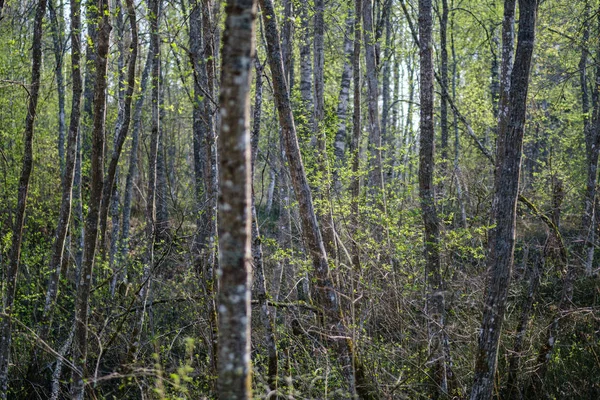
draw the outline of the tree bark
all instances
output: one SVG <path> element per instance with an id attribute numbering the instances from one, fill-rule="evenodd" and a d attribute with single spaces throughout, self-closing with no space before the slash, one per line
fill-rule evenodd
<path id="1" fill-rule="evenodd" d="M 511 279 L 514 252 L 516 214 L 516 206 L 519 184 L 524 128 L 526 116 L 526 105 L 532 54 L 534 45 L 537 8 L 537 0 L 519 0 L 520 18 L 517 49 L 513 69 L 510 75 L 510 86 L 508 103 L 501 102 L 499 114 L 503 115 L 507 103 L 506 124 L 502 122 L 502 116 L 499 117 L 499 136 L 496 163 L 495 191 L 492 207 L 492 213 L 495 227 L 489 234 L 487 263 L 489 274 L 482 325 L 480 332 L 478 351 L 476 357 L 474 384 L 470 396 L 471 400 L 491 398 L 496 368 L 498 348 L 506 304 L 506 299 Z M 507 80 L 501 83 L 505 90 Z M 505 69 L 503 64 L 503 79 Z"/>
<path id="2" fill-rule="evenodd" d="M 43 313 L 40 323 L 39 340 L 46 340 L 58 292 L 58 287 L 65 246 L 65 241 L 68 229 L 72 206 L 72 197 L 74 176 L 77 158 L 77 145 L 79 130 L 82 88 L 82 80 L 80 68 L 81 40 L 81 9 L 79 1 L 72 1 L 70 5 L 71 35 L 71 62 L 72 94 L 71 112 L 67 142 L 65 166 L 62 183 L 62 193 L 61 204 L 49 268 L 50 274 L 47 287 L 45 304 Z M 38 373 L 37 368 L 33 368 L 33 372 Z"/>
<path id="3" fill-rule="evenodd" d="M 350 394 L 354 395 L 356 389 L 352 364 L 352 345 L 342 321 L 338 297 L 331 279 L 326 253 L 314 210 L 311 192 L 305 173 L 300 153 L 283 67 L 277 23 L 272 0 L 260 0 L 267 41 L 269 66 L 271 70 L 275 99 L 293 186 L 299 205 L 302 230 L 307 249 L 310 255 L 314 272 L 314 280 L 313 284 L 319 306 L 323 309 L 327 326 L 331 327 L 334 335 L 344 337 L 338 344 L 337 348 L 342 364 L 342 374 L 346 378 Z"/>
<path id="4" fill-rule="evenodd" d="M 350 87 L 352 79 L 353 36 L 355 15 L 352 9 L 346 19 L 346 24 L 344 34 L 344 64 L 342 74 L 340 81 L 340 89 L 337 108 L 338 128 L 336 132 L 334 145 L 335 167 L 333 176 L 334 180 L 334 189 L 339 194 L 341 190 L 341 184 L 339 181 L 339 169 L 344 166 L 346 155 L 347 127 L 347 113 L 350 94 Z"/>
<path id="5" fill-rule="evenodd" d="M 360 145 L 362 133 L 361 114 L 361 75 L 360 66 L 361 36 L 362 28 L 361 24 L 362 8 L 362 0 L 355 0 L 354 40 L 353 49 L 352 70 L 353 76 L 353 128 L 351 153 L 352 155 L 352 178 L 350 186 L 350 190 L 352 198 L 351 209 L 351 225 L 352 247 L 352 264 L 355 271 L 360 271 L 360 250 L 356 234 L 359 228 L 359 203 L 361 180 L 359 173 L 361 154 Z"/>
<path id="6" fill-rule="evenodd" d="M 103 186 L 102 201 L 100 212 L 100 224 L 99 233 L 102 243 L 105 243 L 109 205 L 111 204 L 112 194 L 114 188 L 118 165 L 121 153 L 124 143 L 129 131 L 131 116 L 131 108 L 132 100 L 135 89 L 135 78 L 138 49 L 138 37 L 136 17 L 134 8 L 130 8 L 128 3 L 127 10 L 130 23 L 131 39 L 129 60 L 127 74 L 127 86 L 124 98 L 122 115 L 121 119 L 117 124 L 117 131 L 113 150 L 108 168 Z M 101 245 L 101 250 L 105 247 Z"/>
<path id="7" fill-rule="evenodd" d="M 65 118 L 65 88 L 63 72 L 63 48 L 64 34 L 59 22 L 53 0 L 48 1 L 48 7 L 54 54 L 56 63 L 55 70 L 55 76 L 57 88 L 58 102 L 58 148 L 61 177 L 65 174 L 65 133 L 66 129 Z"/>
<path id="8" fill-rule="evenodd" d="M 251 145 L 249 124 L 251 67 L 254 54 L 254 44 L 256 9 L 256 2 L 252 0 L 238 0 L 227 3 L 225 27 L 223 38 L 220 105 L 221 129 L 218 140 L 219 156 L 219 178 L 218 223 L 220 276 L 219 309 L 219 348 L 218 387 L 219 399 L 251 399 L 250 362 L 250 343 L 251 233 L 252 213 L 251 206 L 252 186 Z"/>
<path id="9" fill-rule="evenodd" d="M 267 374 L 267 380 L 270 390 L 277 390 L 278 360 L 278 355 L 274 331 L 274 325 L 273 316 L 267 304 L 267 290 L 263 259 L 262 241 L 260 233 L 255 202 L 254 187 L 252 190 L 252 254 L 258 302 L 260 307 L 260 318 L 265 330 L 265 341 L 267 348 L 268 367 Z M 255 172 L 256 160 L 258 149 L 262 108 L 262 90 L 264 65 L 261 65 L 257 58 L 255 60 L 256 71 L 255 94 L 255 99 L 251 142 L 252 146 L 252 162 L 251 179 L 252 183 Z"/>
<path id="10" fill-rule="evenodd" d="M 33 167 L 33 143 L 34 129 L 40 86 L 40 80 L 42 61 L 42 34 L 43 18 L 46 11 L 46 0 L 39 0 L 36 8 L 32 46 L 32 65 L 30 94 L 25 122 L 24 143 L 24 152 L 18 190 L 17 203 L 13 225 L 12 242 L 9 255 L 9 261 L 6 271 L 5 292 L 3 302 L 3 313 L 0 317 L 0 399 L 5 400 L 8 394 L 8 376 L 11 339 L 12 315 L 14 302 L 16 295 L 16 288 L 18 273 L 27 199 L 30 179 Z"/>
<path id="11" fill-rule="evenodd" d="M 378 79 L 377 74 L 378 68 L 376 54 L 376 40 L 374 35 L 373 18 L 373 0 L 365 0 L 363 6 L 363 22 L 366 68 L 369 133 L 368 147 L 369 155 L 369 164 L 368 187 L 370 195 L 375 204 L 385 213 L 384 198 L 384 187 L 382 166 L 381 137 L 381 131 L 379 118 L 378 97 Z"/>
<path id="12" fill-rule="evenodd" d="M 426 313 L 428 320 L 428 330 L 429 358 L 428 362 L 431 366 L 433 380 L 430 391 L 431 398 L 442 398 L 448 394 L 448 355 L 444 350 L 444 343 L 448 341 L 445 331 L 445 310 L 444 287 L 441 271 L 440 254 L 439 223 L 435 201 L 435 190 L 433 182 L 435 137 L 434 126 L 434 75 L 432 30 L 433 32 L 432 5 L 432 0 L 419 0 L 420 74 L 420 136 L 419 159 L 419 191 L 421 208 L 425 231 L 424 240 L 424 249 L 426 264 L 425 269 L 427 288 Z"/>
<path id="13" fill-rule="evenodd" d="M 586 148 L 587 174 L 586 187 L 584 201 L 584 210 L 582 218 L 582 229 L 585 246 L 585 250 L 583 255 L 585 275 L 592 275 L 596 237 L 596 208 L 595 203 L 597 195 L 597 187 L 598 163 L 600 148 L 600 107 L 597 101 L 594 104 L 592 118 L 590 118 L 590 111 L 589 96 L 586 76 L 587 76 L 586 68 L 588 51 L 587 44 L 590 35 L 588 19 L 589 21 L 590 6 L 587 1 L 584 16 L 584 25 L 582 54 L 579 62 L 580 82 L 582 94 L 582 110 L 584 118 L 584 133 Z M 597 98 L 598 88 L 598 84 L 600 84 L 600 67 L 596 66 L 594 92 L 591 94 Z"/>
<path id="14" fill-rule="evenodd" d="M 97 7 L 101 16 L 97 32 L 96 77 L 94 92 L 94 116 L 90 176 L 90 196 L 88 206 L 88 212 L 85 222 L 85 230 L 83 260 L 80 281 L 77 289 L 75 309 L 75 322 L 76 326 L 74 340 L 73 358 L 76 368 L 73 372 L 71 391 L 71 397 L 78 400 L 83 398 L 84 392 L 84 382 L 87 352 L 89 301 L 97 241 L 99 212 L 102 198 L 105 124 L 107 73 L 107 60 L 109 47 L 111 27 L 109 20 L 110 12 L 108 1 L 104 0 L 98 0 Z"/>

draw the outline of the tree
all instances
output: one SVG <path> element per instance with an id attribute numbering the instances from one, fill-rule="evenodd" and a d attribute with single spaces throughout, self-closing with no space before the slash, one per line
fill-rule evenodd
<path id="1" fill-rule="evenodd" d="M 526 114 L 526 105 L 529 83 L 529 75 L 535 37 L 535 26 L 537 14 L 537 0 L 519 0 L 520 19 L 517 48 L 514 63 L 510 77 L 510 86 L 505 125 L 500 116 L 499 137 L 496 158 L 496 169 L 492 215 L 496 227 L 489 233 L 487 262 L 489 274 L 483 318 L 475 367 L 475 376 L 470 399 L 491 399 L 495 373 L 499 342 L 506 304 L 506 300 L 511 278 L 514 255 L 516 210 Z M 505 1 L 505 11 L 510 7 L 510 0 Z M 505 13 L 505 24 L 511 13 Z M 506 104 L 501 100 L 500 114 L 502 114 L 502 105 Z M 507 81 L 501 82 L 505 89 Z"/>
<path id="2" fill-rule="evenodd" d="M 221 399 L 251 399 L 250 374 L 250 302 L 251 212 L 251 153 L 249 124 L 251 67 L 254 54 L 254 21 L 256 17 L 256 2 L 252 0 L 237 0 L 227 4 L 222 54 L 221 91 L 219 100 L 222 120 L 218 144 L 219 152 L 219 184 L 218 219 L 220 276 L 219 309 L 219 334 L 218 394 Z"/>
<path id="3" fill-rule="evenodd" d="M 88 339 L 88 328 L 89 302 L 96 251 L 96 245 L 98 233 L 99 215 L 102 198 L 103 182 L 104 142 L 106 117 L 105 113 L 106 109 L 107 64 L 111 27 L 109 20 L 110 12 L 109 3 L 105 0 L 98 0 L 97 8 L 102 16 L 98 24 L 97 39 L 97 52 L 95 60 L 96 80 L 94 91 L 94 113 L 91 160 L 90 177 L 90 194 L 88 206 L 88 212 L 85 222 L 85 231 L 82 268 L 77 289 L 75 309 L 75 336 L 73 354 L 74 363 L 76 367 L 73 371 L 73 381 L 71 389 L 71 396 L 75 399 L 83 399 L 84 395 Z"/>
<path id="4" fill-rule="evenodd" d="M 435 140 L 434 135 L 434 85 L 432 32 L 433 28 L 432 11 L 432 0 L 419 0 L 420 76 L 420 130 L 419 165 L 419 191 L 425 234 L 424 252 L 426 265 L 425 270 L 427 286 L 427 293 L 426 310 L 428 321 L 429 358 L 432 365 L 432 372 L 434 383 L 431 396 L 436 399 L 448 394 L 448 374 L 447 367 L 449 354 L 445 354 L 444 345 L 448 340 L 445 333 L 445 310 L 444 287 L 441 271 L 440 254 L 439 223 L 435 201 L 435 193 L 433 181 Z"/>
<path id="5" fill-rule="evenodd" d="M 25 123 L 24 142 L 24 153 L 18 189 L 18 197 L 13 225 L 12 241 L 6 273 L 6 287 L 3 302 L 3 312 L 0 316 L 0 399 L 5 400 L 8 395 L 8 377 L 10 350 L 12 334 L 12 316 L 17 287 L 17 281 L 23 236 L 23 230 L 30 179 L 33 167 L 33 145 L 34 127 L 40 88 L 40 81 L 42 58 L 42 29 L 43 19 L 46 9 L 46 0 L 39 0 L 37 4 L 34 23 L 31 76 L 31 88 L 29 92 L 29 99 Z"/>

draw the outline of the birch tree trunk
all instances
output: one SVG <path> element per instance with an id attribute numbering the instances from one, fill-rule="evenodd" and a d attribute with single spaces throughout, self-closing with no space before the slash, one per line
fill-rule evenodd
<path id="1" fill-rule="evenodd" d="M 73 372 L 71 391 L 71 398 L 79 400 L 84 398 L 84 381 L 87 356 L 87 352 L 89 301 L 96 250 L 100 206 L 102 198 L 105 124 L 107 73 L 107 64 L 111 27 L 109 20 L 110 10 L 108 0 L 98 0 L 97 7 L 101 16 L 97 30 L 96 79 L 94 91 L 94 117 L 90 174 L 90 196 L 88 206 L 88 212 L 85 222 L 85 230 L 83 260 L 80 281 L 77 290 L 75 308 L 75 327 L 73 357 L 76 368 Z"/>
<path id="2" fill-rule="evenodd" d="M 504 90 L 501 94 L 501 105 L 499 109 L 499 134 L 496 162 L 496 176 L 492 212 L 495 227 L 489 234 L 487 263 L 489 274 L 482 325 L 480 332 L 478 351 L 476 357 L 474 384 L 470 396 L 471 400 L 491 398 L 496 370 L 498 348 L 506 304 L 506 299 L 511 279 L 514 253 L 516 212 L 516 206 L 519 184 L 524 128 L 526 116 L 526 104 L 532 55 L 535 37 L 535 27 L 537 11 L 537 0 L 519 0 L 520 18 L 517 49 L 513 69 L 510 75 L 510 86 L 508 102 L 504 102 L 502 98 L 507 94 Z M 502 78 L 506 77 L 505 61 L 503 57 Z M 506 0 L 505 7 L 509 7 L 512 0 Z M 506 80 L 500 84 L 506 90 Z M 506 9 L 504 25 L 507 25 Z M 503 51 L 507 44 L 503 42 Z M 506 32 L 503 31 L 503 41 Z"/>
<path id="3" fill-rule="evenodd" d="M 219 156 L 219 178 L 218 223 L 220 276 L 219 309 L 219 334 L 218 394 L 220 399 L 251 399 L 250 352 L 250 320 L 251 316 L 250 301 L 251 276 L 250 257 L 252 212 L 251 207 L 252 186 L 251 145 L 249 124 L 251 67 L 254 54 L 254 44 L 256 9 L 256 2 L 252 0 L 237 0 L 227 3 L 225 27 L 223 38 L 220 103 L 221 129 L 218 140 Z"/>
<path id="4" fill-rule="evenodd" d="M 38 0 L 34 23 L 32 54 L 32 66 L 30 94 L 25 122 L 24 143 L 24 152 L 18 190 L 17 204 L 14 218 L 12 240 L 6 272 L 5 291 L 3 302 L 3 313 L 0 317 L 0 399 L 5 400 L 8 394 L 8 375 L 11 340 L 12 315 L 14 302 L 16 295 L 16 288 L 20 258 L 21 247 L 29 183 L 33 167 L 33 146 L 34 126 L 40 87 L 40 80 L 42 60 L 42 32 L 43 18 L 46 11 L 46 0 Z"/>

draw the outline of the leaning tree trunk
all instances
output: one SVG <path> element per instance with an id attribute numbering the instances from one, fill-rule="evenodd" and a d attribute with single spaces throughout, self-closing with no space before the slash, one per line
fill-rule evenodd
<path id="1" fill-rule="evenodd" d="M 431 365 L 433 382 L 430 393 L 432 398 L 442 398 L 448 394 L 448 376 L 447 372 L 448 354 L 445 354 L 444 345 L 447 340 L 445 332 L 445 305 L 443 281 L 441 271 L 439 241 L 439 222 L 435 202 L 435 191 L 433 182 L 434 166 L 434 148 L 435 144 L 434 127 L 434 75 L 432 30 L 433 32 L 432 5 L 432 0 L 419 0 L 420 74 L 420 136 L 419 159 L 419 192 L 425 232 L 424 238 L 425 244 L 424 248 L 426 264 L 425 269 L 427 289 L 426 311 L 428 322 L 429 363 Z"/>
<path id="2" fill-rule="evenodd" d="M 29 101 L 25 123 L 24 142 L 24 153 L 18 189 L 18 197 L 13 228 L 12 243 L 9 255 L 9 262 L 6 270 L 4 304 L 3 312 L 0 316 L 0 399 L 4 400 L 7 398 L 9 361 L 11 341 L 12 312 L 16 293 L 16 287 L 27 199 L 30 178 L 33 167 L 33 145 L 34 125 L 39 94 L 42 59 L 42 31 L 43 19 L 46 9 L 46 0 L 38 0 L 34 23 L 32 55 L 32 71 Z"/>
<path id="3" fill-rule="evenodd" d="M 511 279 L 515 239 L 516 209 L 521 163 L 524 127 L 526 116 L 526 104 L 532 55 L 534 45 L 537 8 L 537 0 L 519 0 L 520 17 L 517 49 L 512 73 L 510 79 L 510 87 L 508 103 L 508 110 L 505 124 L 499 124 L 499 145 L 497 151 L 495 189 L 492 210 L 495 227 L 490 233 L 488 244 L 488 258 L 487 263 L 490 273 L 488 280 L 483 319 L 476 358 L 474 382 L 470 396 L 471 400 L 491 398 L 496 370 L 498 348 L 506 304 L 506 300 Z"/>
<path id="4" fill-rule="evenodd" d="M 299 203 L 302 230 L 306 245 L 309 252 L 314 270 L 314 287 L 318 303 L 323 310 L 327 326 L 333 326 L 333 336 L 347 337 L 347 333 L 341 317 L 338 296 L 331 279 L 327 257 L 315 214 L 310 187 L 309 187 L 300 153 L 291 107 L 290 99 L 283 70 L 283 66 L 276 18 L 272 1 L 267 0 L 260 1 L 267 40 L 268 58 L 271 71 L 275 99 L 293 186 Z M 355 394 L 355 383 L 352 362 L 352 345 L 351 340 L 338 340 L 337 350 L 342 364 L 342 374 L 346 378 L 350 394 Z"/>
<path id="5" fill-rule="evenodd" d="M 221 399 L 251 399 L 250 350 L 250 341 L 251 235 L 251 193 L 252 176 L 249 119 L 251 66 L 253 61 L 256 9 L 256 2 L 252 0 L 229 1 L 226 7 L 226 18 L 223 39 L 220 106 L 222 120 L 218 144 L 219 152 L 219 189 L 218 212 L 219 261 L 221 269 L 219 300 L 219 334 L 218 394 Z"/>
<path id="6" fill-rule="evenodd" d="M 96 250 L 99 216 L 103 186 L 103 169 L 107 78 L 107 62 L 110 38 L 111 26 L 109 22 L 110 12 L 108 0 L 98 0 L 97 8 L 102 16 L 98 26 L 97 36 L 98 40 L 95 44 L 97 49 L 96 60 L 96 80 L 94 92 L 94 117 L 90 174 L 90 194 L 88 206 L 88 212 L 85 223 L 85 231 L 83 260 L 80 280 L 75 301 L 75 322 L 76 326 L 74 340 L 73 358 L 75 367 L 72 378 L 71 397 L 78 400 L 83 398 L 85 386 L 84 382 L 87 352 L 89 301 Z"/>

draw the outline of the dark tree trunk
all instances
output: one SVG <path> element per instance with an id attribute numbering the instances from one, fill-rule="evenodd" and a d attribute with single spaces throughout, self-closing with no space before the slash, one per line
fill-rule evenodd
<path id="1" fill-rule="evenodd" d="M 496 169 L 495 190 L 492 208 L 493 220 L 496 226 L 490 233 L 488 244 L 488 261 L 489 274 L 483 319 L 476 358 L 474 383 L 470 396 L 471 400 L 491 398 L 494 384 L 498 348 L 506 304 L 506 299 L 511 279 L 515 236 L 516 206 L 519 184 L 524 128 L 526 116 L 526 105 L 532 54 L 534 45 L 537 8 L 537 0 L 519 0 L 520 17 L 517 49 L 512 73 L 510 75 L 510 86 L 508 103 L 501 99 L 498 146 L 496 160 Z M 506 123 L 502 123 L 504 110 L 508 106 L 505 119 Z M 505 90 L 508 81 L 504 79 L 501 84 Z M 505 6 L 509 6 L 512 0 L 507 0 Z M 503 64 L 503 79 L 505 69 Z"/>
<path id="2" fill-rule="evenodd" d="M 85 223 L 85 230 L 83 260 L 80 281 L 77 290 L 75 309 L 75 330 L 73 354 L 74 363 L 76 367 L 73 371 L 71 393 L 73 399 L 82 399 L 84 394 L 84 383 L 87 353 L 89 302 L 97 240 L 99 212 L 102 198 L 105 124 L 106 97 L 107 79 L 107 64 L 111 27 L 109 20 L 110 12 L 109 5 L 106 0 L 98 0 L 97 8 L 102 16 L 98 26 L 97 36 L 98 40 L 94 45 L 97 49 L 96 60 L 96 82 L 94 90 L 94 117 L 90 174 L 90 196 L 88 206 L 88 212 Z"/>
<path id="3" fill-rule="evenodd" d="M 225 27 L 223 38 L 220 107 L 222 120 L 218 143 L 219 153 L 219 178 L 218 223 L 220 276 L 219 309 L 219 348 L 218 387 L 219 399 L 251 399 L 250 350 L 250 319 L 251 255 L 252 193 L 250 129 L 250 81 L 254 47 L 256 2 L 252 0 L 238 0 L 227 3 Z"/>
<path id="4" fill-rule="evenodd" d="M 429 362 L 432 369 L 431 375 L 433 379 L 430 392 L 432 398 L 441 398 L 448 394 L 448 375 L 447 370 L 448 354 L 445 354 L 444 345 L 447 340 L 445 332 L 445 310 L 444 287 L 441 272 L 439 241 L 439 223 L 435 201 L 435 191 L 433 182 L 435 137 L 434 133 L 434 75 L 432 30 L 433 32 L 432 5 L 432 0 L 419 0 L 420 74 L 420 136 L 419 159 L 419 192 L 425 232 L 424 238 L 425 242 L 424 249 L 426 264 L 425 270 L 427 287 L 426 311 L 428 322 Z"/>
<path id="5" fill-rule="evenodd" d="M 43 18 L 46 11 L 46 0 L 39 0 L 37 5 L 34 23 L 32 54 L 32 69 L 30 93 L 25 123 L 24 142 L 24 154 L 19 182 L 17 202 L 13 226 L 12 242 L 5 277 L 5 292 L 3 302 L 3 314 L 0 318 L 0 399 L 5 400 L 8 394 L 8 376 L 11 339 L 12 314 L 14 302 L 16 295 L 16 288 L 25 215 L 29 183 L 33 167 L 33 144 L 34 126 L 40 87 L 40 78 L 42 62 L 42 32 Z"/>

